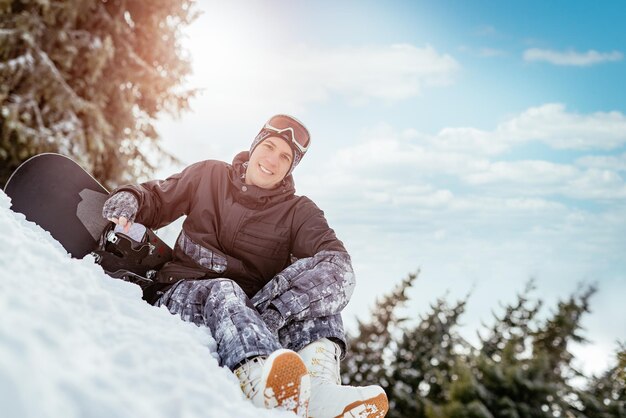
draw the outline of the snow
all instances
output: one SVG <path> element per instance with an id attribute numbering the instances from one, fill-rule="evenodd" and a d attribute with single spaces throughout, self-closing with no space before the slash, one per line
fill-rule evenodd
<path id="1" fill-rule="evenodd" d="M 207 329 L 184 322 L 163 308 L 152 307 L 142 300 L 140 289 L 132 284 L 108 278 L 89 255 L 81 260 L 72 259 L 48 233 L 11 210 L 9 198 L 0 190 L 0 368 L 0 403 L 3 417 L 91 417 L 256 417 L 294 417 L 291 413 L 258 409 L 245 399 L 233 374 L 218 365 L 215 342 Z"/>

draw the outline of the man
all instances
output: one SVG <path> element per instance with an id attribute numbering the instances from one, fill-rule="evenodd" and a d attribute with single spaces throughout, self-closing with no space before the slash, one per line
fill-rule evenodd
<path id="1" fill-rule="evenodd" d="M 310 134 L 303 124 L 292 116 L 276 115 L 264 125 L 247 152 L 238 153 L 232 164 L 211 160 L 197 163 L 163 181 L 154 181 L 117 189 L 104 204 L 103 215 L 128 231 L 134 221 L 151 228 L 159 228 L 186 214 L 186 218 L 174 249 L 174 258 L 157 274 L 157 283 L 143 296 L 156 306 L 165 306 L 184 320 L 208 327 L 216 341 L 222 365 L 230 368 L 240 380 L 243 391 L 257 406 L 290 410 L 301 416 L 318 418 L 342 416 L 383 417 L 388 409 L 386 395 L 378 385 L 361 388 L 340 385 L 339 363 L 347 348 L 340 313 L 348 302 L 355 284 L 350 258 L 343 245 L 329 226 L 322 211 L 306 196 L 296 196 L 292 172 L 310 147 Z"/>

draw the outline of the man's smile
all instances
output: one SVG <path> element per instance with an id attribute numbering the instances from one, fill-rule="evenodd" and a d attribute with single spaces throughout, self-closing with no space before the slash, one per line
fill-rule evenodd
<path id="1" fill-rule="evenodd" d="M 259 164 L 259 167 L 262 172 L 269 175 L 273 175 L 274 173 L 268 169 L 263 166 L 264 165 Z"/>

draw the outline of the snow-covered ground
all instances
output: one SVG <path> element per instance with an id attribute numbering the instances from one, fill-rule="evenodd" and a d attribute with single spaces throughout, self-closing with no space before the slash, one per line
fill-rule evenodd
<path id="1" fill-rule="evenodd" d="M 164 308 L 155 308 L 142 301 L 139 288 L 131 284 L 108 278 L 89 256 L 82 260 L 71 259 L 60 245 L 48 233 L 11 210 L 9 198 L 0 190 L 0 415 L 7 418 L 138 417 L 256 417 L 294 417 L 290 413 L 257 409 L 244 398 L 233 374 L 217 365 L 215 343 L 208 330 L 182 321 Z"/>

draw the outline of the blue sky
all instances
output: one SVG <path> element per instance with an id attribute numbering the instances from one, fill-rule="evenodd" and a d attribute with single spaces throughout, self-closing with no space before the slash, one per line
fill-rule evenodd
<path id="1" fill-rule="evenodd" d="M 189 164 L 202 159 L 231 160 L 236 152 L 247 148 L 263 122 L 274 113 L 290 113 L 302 119 L 312 132 L 313 146 L 294 174 L 298 192 L 315 199 L 352 255 L 359 285 L 344 315 L 349 326 L 356 316 L 365 318 L 377 295 L 387 292 L 407 274 L 421 267 L 422 273 L 411 294 L 410 315 L 426 313 L 429 303 L 446 294 L 452 299 L 472 293 L 464 320 L 464 331 L 470 340 L 481 321 L 490 322 L 491 310 L 514 299 L 531 277 L 536 280 L 537 293 L 550 307 L 576 290 L 581 283 L 598 283 L 599 291 L 592 299 L 593 313 L 583 322 L 592 345 L 574 347 L 586 371 L 600 370 L 616 346 L 616 339 L 626 340 L 626 263 L 623 256 L 626 245 L 626 71 L 626 32 L 620 29 L 626 13 L 625 2 L 554 2 L 280 1 L 198 1 L 203 14 L 189 29 L 185 45 L 193 60 L 195 73 L 187 85 L 206 88 L 180 120 L 163 119 L 158 126 L 166 148 Z M 177 167 L 163 167 L 158 176 L 169 175 Z"/>

